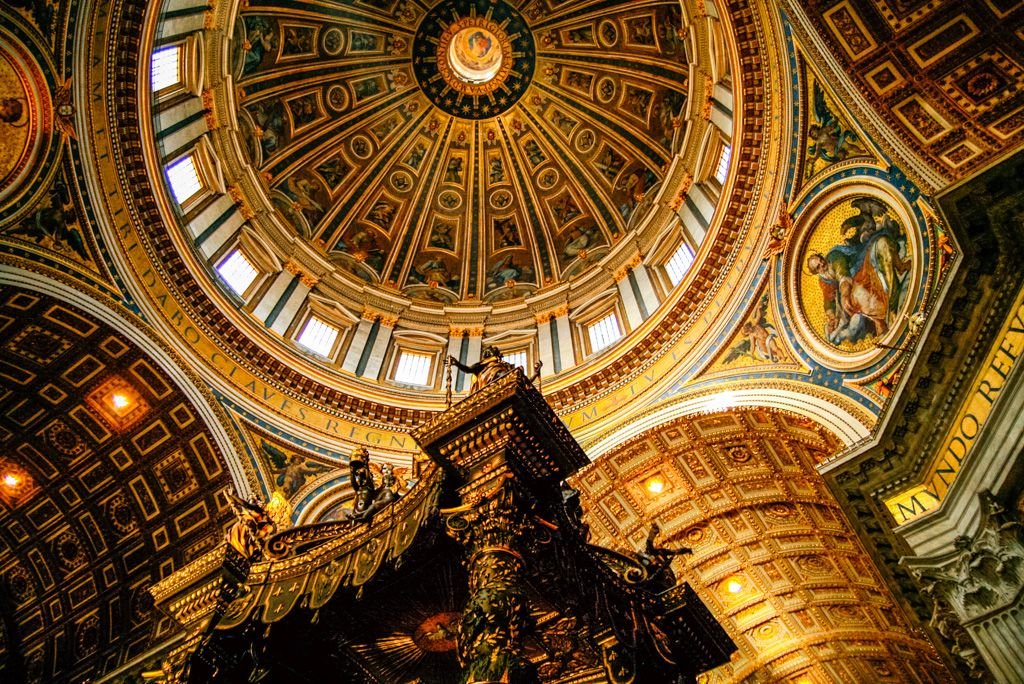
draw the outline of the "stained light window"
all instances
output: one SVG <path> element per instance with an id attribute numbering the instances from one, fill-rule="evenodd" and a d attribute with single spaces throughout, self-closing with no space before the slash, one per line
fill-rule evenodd
<path id="1" fill-rule="evenodd" d="M 618 319 L 614 311 L 588 326 L 588 333 L 590 341 L 591 351 L 596 352 L 610 345 L 621 337 L 621 334 Z"/>
<path id="2" fill-rule="evenodd" d="M 297 339 L 298 344 L 322 356 L 328 356 L 331 351 L 339 333 L 339 329 L 312 315 L 303 328 Z"/>
<path id="3" fill-rule="evenodd" d="M 510 364 L 520 367 L 525 371 L 527 370 L 527 352 L 523 349 L 518 351 L 513 351 L 503 355 L 503 359 Z"/>
<path id="4" fill-rule="evenodd" d="M 236 249 L 217 266 L 218 273 L 236 294 L 241 295 L 246 291 L 258 275 L 258 270 L 245 256 L 240 250 Z"/>
<path id="5" fill-rule="evenodd" d="M 724 145 L 721 153 L 715 175 L 716 180 L 721 184 L 725 183 L 727 177 L 731 156 L 731 145 Z"/>
<path id="6" fill-rule="evenodd" d="M 682 242 L 673 255 L 665 265 L 666 272 L 673 286 L 678 285 L 694 261 L 694 253 L 691 247 L 686 242 Z"/>
<path id="7" fill-rule="evenodd" d="M 151 62 L 151 82 L 152 90 L 156 92 L 177 84 L 181 82 L 181 45 L 172 45 L 153 51 Z"/>
<path id="8" fill-rule="evenodd" d="M 414 385 L 427 386 L 429 383 L 432 355 L 406 351 L 401 350 L 394 378 L 397 382 Z"/>
<path id="9" fill-rule="evenodd" d="M 203 184 L 196 166 L 194 155 L 190 154 L 167 166 L 165 172 L 173 194 L 179 205 L 183 205 L 203 189 Z"/>

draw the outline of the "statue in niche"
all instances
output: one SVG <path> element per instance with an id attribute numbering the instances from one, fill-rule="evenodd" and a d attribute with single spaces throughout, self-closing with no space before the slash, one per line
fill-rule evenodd
<path id="1" fill-rule="evenodd" d="M 365 447 L 358 447 L 352 454 L 350 461 L 350 477 L 355 496 L 353 507 L 342 511 L 342 518 L 353 523 L 370 523 L 377 512 L 401 497 L 403 488 L 400 482 L 401 478 L 395 467 L 388 463 L 382 464 L 379 468 L 379 485 L 374 479 L 373 466 L 369 461 L 369 454 Z"/>

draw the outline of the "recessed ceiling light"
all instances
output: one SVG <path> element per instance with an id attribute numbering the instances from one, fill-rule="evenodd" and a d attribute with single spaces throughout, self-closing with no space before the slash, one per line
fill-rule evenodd
<path id="1" fill-rule="evenodd" d="M 114 408 L 120 411 L 130 406 L 131 402 L 127 395 L 120 393 L 115 393 L 111 395 L 110 400 Z"/>
<path id="2" fill-rule="evenodd" d="M 21 482 L 21 478 L 13 473 L 9 472 L 2 475 L 2 480 L 4 485 L 10 488 L 14 488 L 18 486 Z"/>
<path id="3" fill-rule="evenodd" d="M 743 589 L 743 583 L 736 579 L 732 579 L 727 583 L 726 588 L 728 592 L 732 594 L 736 594 L 740 593 Z"/>

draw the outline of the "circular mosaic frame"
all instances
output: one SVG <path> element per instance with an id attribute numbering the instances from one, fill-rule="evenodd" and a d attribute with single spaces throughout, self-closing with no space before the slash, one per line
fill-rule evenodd
<path id="1" fill-rule="evenodd" d="M 458 118 L 476 120 L 491 118 L 508 110 L 520 100 L 532 80 L 536 62 L 534 38 L 522 15 L 504 0 L 486 2 L 482 0 L 469 4 L 452 0 L 444 0 L 425 15 L 416 33 L 413 44 L 413 66 L 416 79 L 421 89 L 431 102 L 441 110 Z M 495 38 L 501 53 L 500 66 L 494 76 L 481 83 L 471 83 L 464 80 L 450 62 L 449 53 L 452 43 L 459 35 L 475 27 Z"/>
<path id="2" fill-rule="evenodd" d="M 796 237 L 789 250 L 786 271 L 788 283 L 786 301 L 790 316 L 803 347 L 813 358 L 826 367 L 843 371 L 855 371 L 867 368 L 888 354 L 906 328 L 906 319 L 920 297 L 921 287 L 920 283 L 926 257 L 918 223 L 911 208 L 903 198 L 891 186 L 870 184 L 861 180 L 853 183 L 837 184 L 821 197 L 815 199 L 802 213 L 797 222 Z M 887 207 L 892 216 L 901 226 L 906 239 L 907 258 L 911 261 L 906 275 L 906 293 L 893 315 L 893 321 L 887 331 L 865 339 L 863 343 L 844 346 L 826 340 L 820 329 L 822 321 L 812 320 L 808 313 L 808 294 L 803 291 L 813 281 L 807 270 L 807 261 L 810 253 L 818 248 L 815 244 L 821 231 L 820 222 L 828 219 L 842 208 L 854 213 L 850 203 L 861 198 L 867 198 L 879 201 Z"/>
<path id="3" fill-rule="evenodd" d="M 51 93 L 55 88 L 49 63 L 41 61 L 37 55 L 43 52 L 21 27 L 13 23 L 0 30 L 0 97 L 3 101 L 4 111 L 0 119 L 0 135 L 4 136 L 5 147 L 0 172 L 0 222 L 11 221 L 29 211 L 45 188 L 56 169 L 54 162 L 60 155 L 59 137 L 54 132 L 55 111 Z"/>

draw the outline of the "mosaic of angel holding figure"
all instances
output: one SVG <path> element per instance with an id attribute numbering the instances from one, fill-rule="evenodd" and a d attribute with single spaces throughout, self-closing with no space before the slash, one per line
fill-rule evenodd
<path id="1" fill-rule="evenodd" d="M 826 213 L 807 242 L 801 260 L 803 267 L 801 297 L 804 313 L 818 337 L 831 346 L 844 351 L 861 351 L 870 347 L 896 325 L 899 313 L 908 295 L 913 262 L 905 230 L 882 200 L 865 196 L 837 206 Z"/>
<path id="2" fill-rule="evenodd" d="M 837 111 L 839 108 L 832 104 L 820 84 L 812 77 L 812 121 L 808 124 L 807 132 L 805 168 L 805 178 L 809 179 L 822 169 L 832 164 L 851 158 L 866 154 L 865 148 L 856 132 Z"/>

